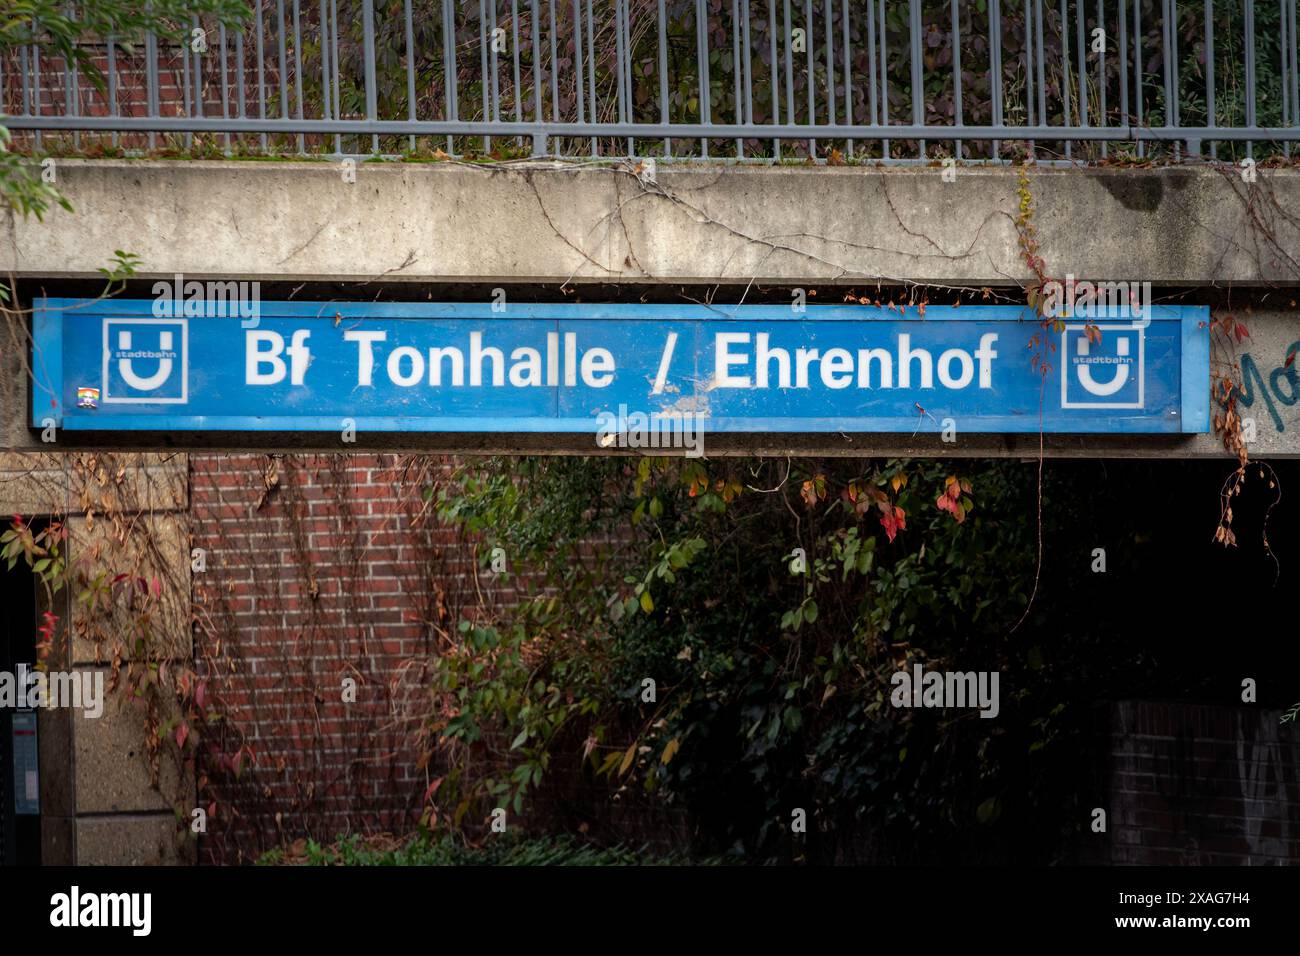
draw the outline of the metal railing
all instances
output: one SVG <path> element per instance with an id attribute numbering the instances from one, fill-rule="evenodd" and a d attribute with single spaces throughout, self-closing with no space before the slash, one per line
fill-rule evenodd
<path id="1" fill-rule="evenodd" d="M 98 79 L 36 43 L 0 56 L 0 101 L 19 147 L 46 151 L 169 150 L 203 155 L 241 153 L 610 158 L 846 162 L 1066 160 L 1286 157 L 1300 137 L 1300 71 L 1296 0 L 1094 0 L 461 0 L 261 0 L 239 30 L 195 20 L 174 37 L 110 37 L 86 46 Z"/>

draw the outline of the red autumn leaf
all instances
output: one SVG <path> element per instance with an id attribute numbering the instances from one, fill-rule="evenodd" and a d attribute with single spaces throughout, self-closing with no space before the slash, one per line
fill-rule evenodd
<path id="1" fill-rule="evenodd" d="M 814 484 L 812 480 L 805 480 L 802 485 L 800 494 L 807 506 L 812 507 L 816 502 L 816 493 L 814 488 Z"/>
<path id="2" fill-rule="evenodd" d="M 182 721 L 177 727 L 175 731 L 175 739 L 178 746 L 184 747 L 189 734 L 188 724 Z"/>
<path id="3" fill-rule="evenodd" d="M 905 513 L 900 507 L 894 507 L 892 511 L 881 516 L 880 521 L 887 535 L 889 541 L 894 542 L 898 530 L 905 530 L 906 526 L 905 522 L 906 518 Z"/>
<path id="4" fill-rule="evenodd" d="M 428 803 L 433 795 L 434 795 L 442 783 L 444 778 L 439 777 L 434 779 L 426 790 L 423 797 L 423 802 Z"/>

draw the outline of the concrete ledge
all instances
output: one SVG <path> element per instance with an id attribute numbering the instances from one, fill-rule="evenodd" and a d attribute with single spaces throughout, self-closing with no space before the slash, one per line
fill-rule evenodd
<path id="1" fill-rule="evenodd" d="M 347 184 L 334 163 L 58 160 L 59 184 L 76 210 L 6 223 L 0 247 L 0 270 L 27 276 L 95 278 L 115 248 L 140 255 L 145 275 L 268 280 L 459 282 L 546 282 L 865 284 L 876 280 L 964 286 L 1017 286 L 1029 279 L 1017 246 L 1018 172 L 1007 168 L 962 168 L 950 183 L 937 168 L 821 167 L 660 167 L 656 185 L 646 187 L 621 167 L 370 163 L 357 167 L 355 184 Z M 1244 184 L 1235 168 L 1037 168 L 1028 173 L 1041 252 L 1050 274 L 1102 280 L 1136 279 L 1175 285 L 1294 283 L 1300 276 L 1300 170 L 1259 170 L 1256 184 Z"/>

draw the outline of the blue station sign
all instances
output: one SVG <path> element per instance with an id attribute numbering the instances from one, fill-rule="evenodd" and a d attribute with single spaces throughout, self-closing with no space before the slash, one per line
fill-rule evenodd
<path id="1" fill-rule="evenodd" d="M 602 423 L 637 416 L 689 419 L 704 432 L 940 432 L 950 427 L 965 433 L 1173 433 L 1209 430 L 1209 318 L 1206 306 L 1147 306 L 1141 318 L 1068 318 L 1048 329 L 1025 307 L 973 306 L 894 309 L 868 306 L 743 306 L 336 303 L 258 303 L 251 315 L 170 301 L 43 299 L 34 304 L 32 423 L 79 431 L 338 431 L 427 432 L 598 432 Z"/>

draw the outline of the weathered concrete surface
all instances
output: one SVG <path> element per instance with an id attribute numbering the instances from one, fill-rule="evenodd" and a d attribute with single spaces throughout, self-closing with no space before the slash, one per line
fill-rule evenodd
<path id="1" fill-rule="evenodd" d="M 195 843 L 179 833 L 173 814 L 114 815 L 105 817 L 79 818 L 76 823 L 77 864 L 82 866 L 115 865 L 177 865 L 194 864 L 196 855 Z"/>
<path id="2" fill-rule="evenodd" d="M 911 281 L 934 285 L 1015 286 L 1030 277 L 1017 246 L 1018 173 L 1014 169 L 968 168 L 946 183 L 939 168 L 659 167 L 656 185 L 643 185 L 623 167 L 369 163 L 359 165 L 352 185 L 334 164 L 184 161 L 58 160 L 58 184 L 75 206 L 74 215 L 54 209 L 45 220 L 9 221 L 0 233 L 0 269 L 28 276 L 96 278 L 115 249 L 126 249 L 142 257 L 144 275 L 262 279 L 437 282 L 824 283 Z M 1040 248 L 1050 274 L 1102 280 L 1138 279 L 1167 284 L 1250 284 L 1300 281 L 1300 171 L 1259 169 L 1255 184 L 1243 183 L 1237 169 L 1038 168 L 1028 173 Z"/>
<path id="3" fill-rule="evenodd" d="M 194 807 L 194 780 L 192 774 L 181 773 L 176 761 L 164 752 L 159 762 L 159 790 L 151 786 L 146 747 L 147 734 L 142 710 L 130 704 L 124 694 L 108 692 L 109 673 L 101 669 L 105 692 L 104 710 L 99 718 L 91 718 L 78 709 L 72 716 L 74 752 L 76 810 L 79 815 L 165 811 L 172 818 L 173 801 L 179 799 L 181 807 Z M 164 720 L 175 717 L 174 706 L 171 713 L 165 711 L 159 716 Z M 83 669 L 82 673 L 95 673 L 94 669 Z"/>
<path id="4" fill-rule="evenodd" d="M 190 625 L 190 554 L 188 516 L 180 512 L 142 513 L 95 519 L 75 515 L 68 520 L 71 553 L 79 560 L 86 560 L 109 581 L 122 574 L 144 581 L 152 588 L 156 581 L 159 593 L 153 597 L 148 619 L 154 655 L 159 658 L 186 659 L 192 655 L 193 634 Z M 73 664 L 104 663 L 117 659 L 128 661 L 136 659 L 134 623 L 140 612 L 129 608 L 123 593 L 125 582 L 119 587 L 111 616 L 87 614 L 83 605 L 74 606 L 74 630 L 71 649 Z M 133 529 L 138 522 L 146 528 Z"/>

